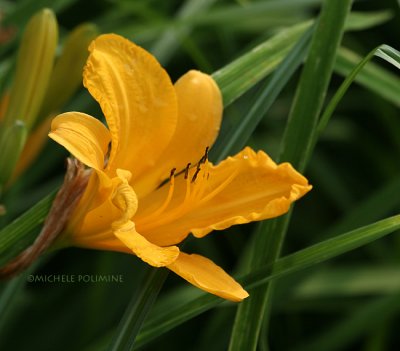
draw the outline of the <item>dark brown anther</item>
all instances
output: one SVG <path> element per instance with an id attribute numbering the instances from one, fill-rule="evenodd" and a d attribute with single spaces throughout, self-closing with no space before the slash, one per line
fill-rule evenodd
<path id="1" fill-rule="evenodd" d="M 200 158 L 199 164 L 202 164 L 206 162 L 208 158 L 209 147 L 207 146 L 205 150 L 205 152 L 201 159 Z"/>
<path id="2" fill-rule="evenodd" d="M 191 163 L 188 163 L 186 167 L 185 172 L 184 179 L 187 179 L 189 174 L 189 169 L 191 165 Z"/>
<path id="3" fill-rule="evenodd" d="M 197 178 L 198 174 L 199 173 L 201 169 L 200 166 L 200 162 L 197 166 L 197 168 L 193 176 L 191 181 L 192 183 L 195 182 L 196 178 Z"/>
<path id="4" fill-rule="evenodd" d="M 174 175 L 176 171 L 176 168 L 172 168 L 174 169 L 171 169 L 169 178 L 170 178 L 171 180 Z"/>

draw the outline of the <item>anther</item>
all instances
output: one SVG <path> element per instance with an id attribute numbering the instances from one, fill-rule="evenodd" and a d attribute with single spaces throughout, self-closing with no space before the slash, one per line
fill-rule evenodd
<path id="1" fill-rule="evenodd" d="M 177 168 L 172 168 L 174 169 L 171 169 L 169 178 L 172 179 L 173 175 L 174 176 L 176 169 Z"/>
<path id="2" fill-rule="evenodd" d="M 191 163 L 188 163 L 186 167 L 185 172 L 184 179 L 187 179 L 189 174 L 189 169 L 191 165 Z"/>
<path id="3" fill-rule="evenodd" d="M 104 168 L 106 168 L 108 164 L 111 153 L 111 150 L 112 146 L 111 142 L 109 142 L 107 147 L 107 151 L 104 158 Z"/>
<path id="4" fill-rule="evenodd" d="M 200 167 L 200 163 L 199 163 L 195 172 L 193 176 L 191 181 L 192 183 L 196 180 L 197 176 L 201 169 Z"/>
<path id="5" fill-rule="evenodd" d="M 208 157 L 209 147 L 207 146 L 205 150 L 205 152 L 201 159 L 200 158 L 199 164 L 205 163 L 207 161 Z"/>

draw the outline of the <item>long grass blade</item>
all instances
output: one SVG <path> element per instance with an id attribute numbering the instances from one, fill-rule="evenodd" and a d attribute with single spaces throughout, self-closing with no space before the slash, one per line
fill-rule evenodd
<path id="1" fill-rule="evenodd" d="M 132 350 L 137 335 L 141 327 L 159 292 L 168 274 L 168 270 L 164 269 L 158 269 L 150 268 L 144 284 L 140 288 L 138 295 L 133 298 L 128 306 L 122 319 L 119 325 L 109 348 L 110 351 L 125 351 Z"/>
<path id="2" fill-rule="evenodd" d="M 305 169 L 308 156 L 311 152 L 319 115 L 333 68 L 334 58 L 344 31 L 345 20 L 350 9 L 351 0 L 340 2 L 332 0 L 324 2 L 319 20 L 311 44 L 311 48 L 302 73 L 287 125 L 282 145 L 281 160 L 288 161 L 301 171 Z M 234 325 L 230 343 L 230 351 L 257 349 L 258 338 L 262 324 L 266 319 L 265 315 L 269 310 L 273 293 L 273 284 L 269 284 L 262 288 L 252 291 L 252 298 L 244 302 L 239 306 Z M 274 262 L 279 256 L 284 239 L 290 217 L 290 214 L 260 225 L 254 245 L 251 266 L 253 270 L 264 264 Z"/>

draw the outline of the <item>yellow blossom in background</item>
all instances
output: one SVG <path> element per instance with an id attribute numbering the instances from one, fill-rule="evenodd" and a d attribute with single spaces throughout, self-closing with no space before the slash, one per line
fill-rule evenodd
<path id="1" fill-rule="evenodd" d="M 217 137 L 222 117 L 222 99 L 219 89 L 211 77 L 198 71 L 189 71 L 173 85 L 168 75 L 152 55 L 124 38 L 109 33 L 95 39 L 89 48 L 90 54 L 84 72 L 84 85 L 99 103 L 107 120 L 108 128 L 91 116 L 77 112 L 64 113 L 53 119 L 50 137 L 66 148 L 78 159 L 93 170 L 88 186 L 61 239 L 62 244 L 89 248 L 133 253 L 152 266 L 166 267 L 201 289 L 233 301 L 240 301 L 248 296 L 247 292 L 232 278 L 218 266 L 203 256 L 183 253 L 177 246 L 191 233 L 200 239 L 214 230 L 221 230 L 234 225 L 275 217 L 286 213 L 293 202 L 312 189 L 307 180 L 287 163 L 277 165 L 262 151 L 256 152 L 247 147 L 236 155 L 214 165 L 208 161 L 207 152 Z"/>

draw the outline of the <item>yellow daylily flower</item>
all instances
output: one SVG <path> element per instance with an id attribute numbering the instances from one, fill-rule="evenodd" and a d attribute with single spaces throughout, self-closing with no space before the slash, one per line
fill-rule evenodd
<path id="1" fill-rule="evenodd" d="M 214 142 L 218 133 L 222 116 L 222 98 L 218 87 L 211 77 L 198 71 L 189 71 L 173 85 L 168 75 L 153 56 L 135 44 L 115 34 L 106 34 L 98 37 L 89 47 L 90 54 L 84 72 L 84 85 L 100 105 L 107 121 L 108 128 L 91 116 L 77 112 L 64 113 L 54 118 L 49 136 L 67 149 L 78 159 L 93 170 L 88 186 L 61 239 L 66 244 L 89 248 L 133 253 L 152 266 L 159 267 L 165 266 L 199 288 L 229 300 L 240 301 L 248 296 L 247 292 L 221 268 L 205 257 L 181 252 L 177 246 L 191 233 L 199 239 L 214 230 L 222 230 L 233 225 L 275 217 L 287 212 L 292 202 L 298 199 L 311 189 L 308 181 L 287 163 L 277 165 L 262 151 L 256 152 L 248 148 L 216 165 L 208 161 L 207 150 Z"/>

